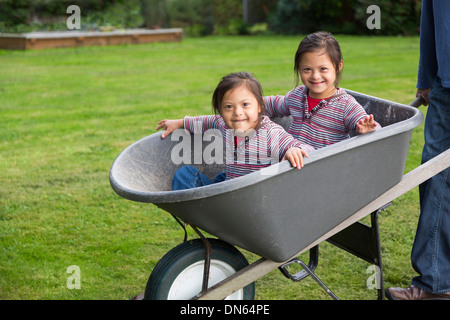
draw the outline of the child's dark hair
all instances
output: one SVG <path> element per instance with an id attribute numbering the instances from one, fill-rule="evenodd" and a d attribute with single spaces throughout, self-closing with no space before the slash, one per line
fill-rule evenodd
<path id="1" fill-rule="evenodd" d="M 253 94 L 257 101 L 261 109 L 260 114 L 260 118 L 261 120 L 264 110 L 264 104 L 263 91 L 261 86 L 259 82 L 252 73 L 246 72 L 238 72 L 229 74 L 221 79 L 215 90 L 213 94 L 212 101 L 213 110 L 216 114 L 220 114 L 221 105 L 224 95 L 229 91 L 237 88 L 241 86 L 245 85 L 248 90 Z"/>
<path id="2" fill-rule="evenodd" d="M 339 83 L 341 76 L 341 72 L 339 69 L 340 64 L 343 59 L 339 43 L 337 41 L 332 35 L 331 33 L 327 32 L 320 31 L 307 35 L 301 42 L 295 55 L 295 61 L 294 70 L 296 73 L 296 85 L 300 84 L 299 83 L 300 73 L 300 65 L 303 54 L 309 52 L 314 52 L 319 51 L 324 49 L 326 53 L 330 58 L 334 66 L 336 71 L 336 75 L 335 86 L 337 87 Z"/>

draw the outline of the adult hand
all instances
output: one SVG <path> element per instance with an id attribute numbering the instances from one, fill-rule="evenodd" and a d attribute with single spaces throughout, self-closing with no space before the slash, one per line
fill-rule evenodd
<path id="1" fill-rule="evenodd" d="M 416 94 L 416 98 L 422 97 L 424 101 L 423 105 L 426 106 L 429 104 L 429 94 L 431 90 L 431 88 L 426 89 L 422 89 L 418 88 Z"/>

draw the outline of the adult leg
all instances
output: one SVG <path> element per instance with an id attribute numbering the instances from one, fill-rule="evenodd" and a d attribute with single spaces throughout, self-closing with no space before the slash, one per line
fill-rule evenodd
<path id="1" fill-rule="evenodd" d="M 412 280 L 412 284 L 429 293 L 441 294 L 450 292 L 450 168 L 436 175 L 419 186 L 421 210 L 411 257 L 413 267 L 420 275 Z M 427 111 L 425 126 L 425 143 L 422 156 L 423 163 L 450 148 L 450 89 L 442 87 L 438 78 L 430 94 L 430 101 Z"/>

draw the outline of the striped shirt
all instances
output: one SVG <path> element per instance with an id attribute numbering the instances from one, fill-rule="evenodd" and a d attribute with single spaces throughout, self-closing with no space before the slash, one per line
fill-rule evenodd
<path id="1" fill-rule="evenodd" d="M 242 176 L 279 162 L 290 147 L 299 147 L 309 152 L 315 149 L 295 139 L 290 135 L 279 125 L 274 123 L 266 116 L 264 116 L 258 130 L 255 130 L 235 145 L 235 136 L 234 131 L 226 125 L 221 116 L 217 115 L 208 115 L 210 116 L 188 117 L 184 117 L 184 128 L 194 134 L 203 134 L 206 130 L 215 129 L 222 135 L 226 150 L 226 174 L 227 180 Z"/>
<path id="2" fill-rule="evenodd" d="M 362 106 L 350 95 L 346 93 L 344 89 L 339 88 L 335 94 L 330 98 L 322 101 L 310 111 L 308 110 L 307 93 L 308 89 L 304 86 L 300 86 L 288 92 L 285 96 L 273 96 L 265 97 L 265 106 L 266 114 L 270 117 L 276 116 L 280 117 L 292 115 L 293 120 L 287 132 L 303 143 L 313 146 L 316 149 L 333 144 L 348 138 L 351 131 L 355 129 L 358 121 L 367 116 L 367 114 Z"/>

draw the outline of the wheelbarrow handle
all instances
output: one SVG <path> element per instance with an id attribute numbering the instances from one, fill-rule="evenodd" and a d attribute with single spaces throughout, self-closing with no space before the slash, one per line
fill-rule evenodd
<path id="1" fill-rule="evenodd" d="M 424 97 L 420 96 L 417 98 L 408 105 L 414 107 L 418 108 L 425 103 Z"/>

